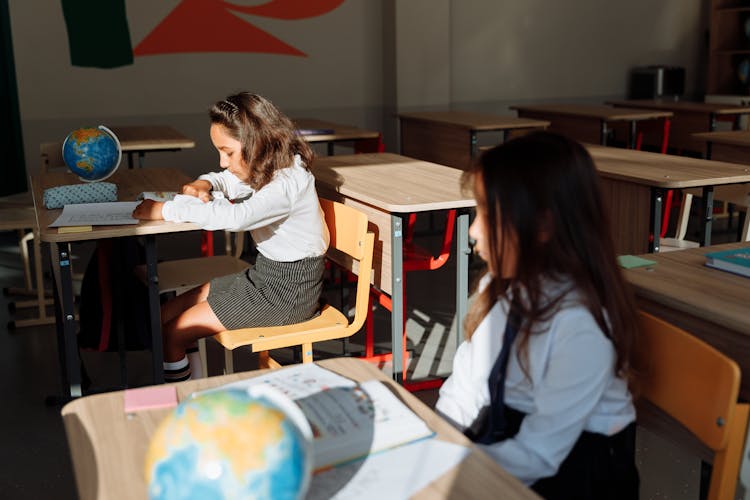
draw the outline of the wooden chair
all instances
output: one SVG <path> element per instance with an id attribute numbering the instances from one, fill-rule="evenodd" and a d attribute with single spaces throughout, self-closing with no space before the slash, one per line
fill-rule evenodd
<path id="1" fill-rule="evenodd" d="M 367 231 L 368 222 L 365 214 L 351 207 L 322 198 L 320 202 L 330 234 L 330 245 L 326 257 L 348 269 L 353 267 L 358 276 L 356 288 L 355 313 L 352 322 L 344 314 L 329 304 L 323 306 L 319 315 L 305 322 L 284 326 L 240 329 L 221 332 L 212 337 L 225 348 L 225 372 L 233 373 L 233 350 L 243 346 L 250 346 L 253 352 L 259 352 L 261 368 L 274 368 L 280 366 L 268 354 L 268 350 L 285 347 L 302 346 L 302 363 L 308 363 L 313 361 L 312 343 L 348 337 L 360 330 L 368 314 L 368 301 L 372 270 L 372 259 L 375 236 Z"/>
<path id="2" fill-rule="evenodd" d="M 641 333 L 635 357 L 644 371 L 640 382 L 641 396 L 677 421 L 714 454 L 708 496 L 708 500 L 733 499 L 741 460 L 748 419 L 748 403 L 737 403 L 740 383 L 740 369 L 734 361 L 699 339 L 664 321 L 641 311 L 640 316 Z"/>

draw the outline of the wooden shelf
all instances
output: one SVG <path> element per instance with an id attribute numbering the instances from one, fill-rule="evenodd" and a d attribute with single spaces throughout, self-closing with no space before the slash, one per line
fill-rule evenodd
<path id="1" fill-rule="evenodd" d="M 750 19 L 750 1 L 726 0 L 711 0 L 711 7 L 707 90 L 707 94 L 735 94 L 746 95 L 750 93 L 750 88 L 741 82 L 738 75 L 738 66 L 742 61 L 750 56 L 750 37 L 746 34 L 745 25 Z"/>

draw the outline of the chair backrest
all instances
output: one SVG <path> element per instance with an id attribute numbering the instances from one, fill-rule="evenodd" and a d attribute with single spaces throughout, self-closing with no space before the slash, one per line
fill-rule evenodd
<path id="1" fill-rule="evenodd" d="M 637 362 L 643 369 L 640 385 L 642 396 L 680 423 L 706 446 L 714 451 L 714 464 L 708 498 L 733 498 L 742 451 L 748 412 L 747 405 L 737 405 L 740 381 L 740 369 L 734 361 L 699 339 L 679 328 L 646 313 L 639 312 L 641 333 L 636 354 Z"/>
<path id="2" fill-rule="evenodd" d="M 368 232 L 368 223 L 367 216 L 359 210 L 345 205 L 341 203 L 321 198 L 320 203 L 330 235 L 330 240 L 328 256 L 333 261 L 343 265 L 347 268 L 353 264 L 352 258 L 358 265 L 353 268 L 358 274 L 354 318 L 349 326 L 349 330 L 358 331 L 366 320 L 372 267 L 372 258 L 374 243 L 374 235 Z"/>
<path id="3" fill-rule="evenodd" d="M 40 154 L 41 164 L 40 162 L 41 173 L 46 173 L 59 168 L 67 168 L 63 159 L 62 150 L 63 141 L 57 141 L 53 142 L 40 143 Z"/>

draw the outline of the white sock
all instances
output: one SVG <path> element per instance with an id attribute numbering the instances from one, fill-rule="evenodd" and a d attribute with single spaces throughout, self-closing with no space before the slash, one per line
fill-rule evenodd
<path id="1" fill-rule="evenodd" d="M 191 368 L 187 356 L 186 356 L 179 360 L 174 362 L 163 362 L 163 365 L 165 382 L 175 382 L 187 380 L 191 379 Z"/>
<path id="2" fill-rule="evenodd" d="M 193 346 L 186 350 L 188 360 L 189 360 L 190 369 L 192 374 L 190 379 L 197 379 L 204 378 L 206 374 L 203 374 L 201 358 L 198 346 Z"/>

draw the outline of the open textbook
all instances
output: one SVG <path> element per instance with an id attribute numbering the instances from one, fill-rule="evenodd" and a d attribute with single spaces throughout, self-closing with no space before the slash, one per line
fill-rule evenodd
<path id="1" fill-rule="evenodd" d="M 433 436 L 434 432 L 410 409 L 395 396 L 387 386 L 378 381 L 368 381 L 360 384 L 311 363 L 292 366 L 272 371 L 257 377 L 228 384 L 220 388 L 247 388 L 260 384 L 268 384 L 290 397 L 300 408 L 307 419 L 313 432 L 313 470 L 317 472 L 336 465 L 343 464 L 382 451 Z"/>

